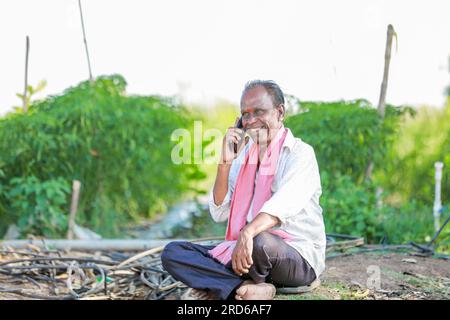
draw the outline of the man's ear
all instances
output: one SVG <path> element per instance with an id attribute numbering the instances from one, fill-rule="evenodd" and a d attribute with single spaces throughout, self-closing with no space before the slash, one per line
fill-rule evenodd
<path id="1" fill-rule="evenodd" d="M 278 120 L 281 121 L 283 121 L 285 116 L 285 108 L 284 104 L 280 104 L 278 108 L 279 112 Z"/>

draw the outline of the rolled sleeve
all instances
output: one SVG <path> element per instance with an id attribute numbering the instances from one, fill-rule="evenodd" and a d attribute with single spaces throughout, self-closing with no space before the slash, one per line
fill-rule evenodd
<path id="1" fill-rule="evenodd" d="M 234 160 L 230 169 L 228 180 L 228 190 L 226 195 L 223 201 L 220 205 L 215 205 L 213 190 L 210 192 L 209 201 L 208 199 L 210 213 L 212 218 L 215 222 L 222 222 L 228 219 L 230 212 L 231 204 L 231 200 L 234 190 L 238 174 L 245 154 L 249 150 L 244 150 L 244 152 L 240 154 L 238 158 Z M 245 149 L 248 149 L 249 144 L 247 144 Z"/>
<path id="2" fill-rule="evenodd" d="M 210 192 L 209 201 L 209 208 L 212 219 L 216 222 L 222 222 L 228 219 L 230 211 L 231 198 L 231 194 L 230 187 L 223 201 L 219 206 L 215 204 L 213 191 Z"/>
<path id="3" fill-rule="evenodd" d="M 302 149 L 300 153 L 296 154 L 292 154 L 292 157 L 287 164 L 286 168 L 280 183 L 279 189 L 274 192 L 270 199 L 264 204 L 260 211 L 279 218 L 282 224 L 285 224 L 287 219 L 301 212 L 312 198 L 315 192 L 321 188 L 320 183 L 320 178 L 317 161 L 312 147 L 309 146 Z"/>

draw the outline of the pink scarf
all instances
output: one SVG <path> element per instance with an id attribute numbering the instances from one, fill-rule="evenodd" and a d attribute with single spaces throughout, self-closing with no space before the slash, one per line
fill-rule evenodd
<path id="1" fill-rule="evenodd" d="M 241 167 L 232 197 L 230 211 L 225 239 L 226 240 L 207 252 L 211 255 L 225 265 L 230 261 L 240 231 L 246 224 L 247 217 L 253 196 L 253 204 L 251 216 L 252 221 L 266 201 L 272 196 L 271 187 L 273 181 L 278 160 L 284 141 L 289 129 L 282 126 L 278 131 L 275 137 L 269 144 L 260 164 L 259 174 L 255 184 L 260 145 L 255 143 L 251 146 Z M 286 241 L 290 240 L 290 235 L 282 230 L 269 230 L 269 232 L 278 235 Z"/>

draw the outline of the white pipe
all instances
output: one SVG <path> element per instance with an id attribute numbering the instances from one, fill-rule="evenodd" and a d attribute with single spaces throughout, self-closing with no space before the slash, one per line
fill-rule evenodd
<path id="1" fill-rule="evenodd" d="M 442 175 L 443 163 L 441 162 L 435 162 L 435 196 L 433 208 L 434 223 L 435 231 L 438 231 L 440 227 L 440 213 L 442 208 L 441 197 L 441 185 Z"/>
<path id="2" fill-rule="evenodd" d="M 165 245 L 172 241 L 180 241 L 203 242 L 215 241 L 219 239 L 223 239 L 223 237 L 208 237 L 210 238 L 190 239 L 163 239 L 159 240 L 133 239 L 112 239 L 90 240 L 77 240 L 55 239 L 33 240 L 14 240 L 0 241 L 0 247 L 10 247 L 18 249 L 21 248 L 28 248 L 30 244 L 42 248 L 46 248 L 60 250 L 67 250 L 94 251 L 100 250 L 135 251 L 146 250 Z"/>

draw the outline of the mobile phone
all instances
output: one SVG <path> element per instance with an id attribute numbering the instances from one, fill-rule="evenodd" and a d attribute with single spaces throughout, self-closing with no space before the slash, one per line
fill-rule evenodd
<path id="1" fill-rule="evenodd" d="M 243 116 L 241 116 L 238 121 L 238 124 L 237 122 L 236 128 L 242 129 L 243 128 L 242 117 Z"/>
<path id="2" fill-rule="evenodd" d="M 243 116 L 241 116 L 238 121 L 238 124 L 237 122 L 236 128 L 242 129 L 243 128 L 242 117 Z M 238 147 L 240 147 L 241 143 L 244 141 L 244 137 L 242 137 L 241 142 L 240 140 L 239 144 L 234 144 L 234 153 L 237 153 Z"/>

